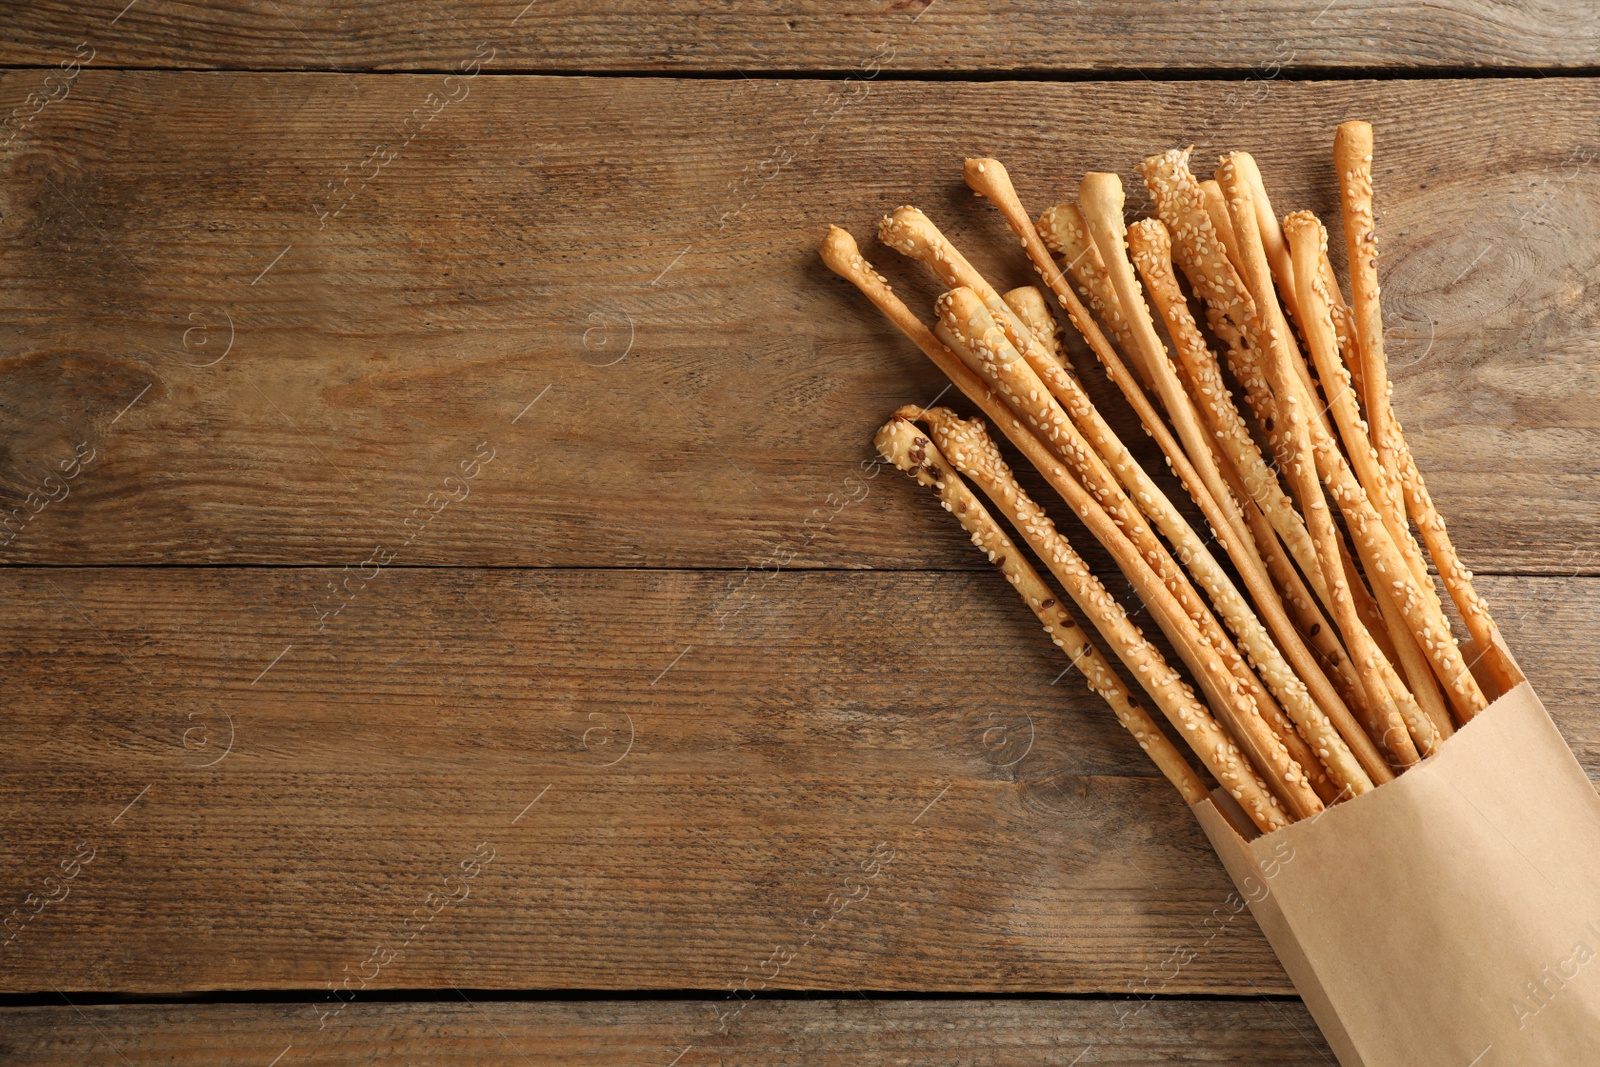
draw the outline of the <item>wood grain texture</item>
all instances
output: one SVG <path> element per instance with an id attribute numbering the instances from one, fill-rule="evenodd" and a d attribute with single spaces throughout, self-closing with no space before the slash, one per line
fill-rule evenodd
<path id="1" fill-rule="evenodd" d="M 777 5 L 755 0 L 676 0 L 668 6 L 643 0 L 597 5 L 565 0 L 468 0 L 444 6 L 415 0 L 385 5 L 284 0 L 262 5 L 215 5 L 198 1 L 85 4 L 72 0 L 31 0 L 6 6 L 0 20 L 0 63 L 53 64 L 82 40 L 94 42 L 99 66 L 338 70 L 448 68 L 481 41 L 494 42 L 502 69 L 531 71 L 759 71 L 848 69 L 883 45 L 893 49 L 892 66 L 909 71 L 1082 72 L 1241 70 L 1378 68 L 1593 67 L 1600 17 L 1589 5 L 1527 0 L 1505 3 L 1471 0 L 1416 5 L 1370 0 L 1234 0 L 1210 5 L 1175 5 L 1157 0 L 1082 0 L 1072 5 L 1030 0 L 997 5 L 971 0 L 815 0 Z"/>
<path id="2" fill-rule="evenodd" d="M 1286 994 L 1289 985 L 1248 914 L 1229 911 L 1229 883 L 1189 812 L 1075 675 L 1052 684 L 1064 662 L 994 575 L 809 572 L 765 579 L 730 625 L 718 629 L 728 576 L 676 571 L 385 570 L 319 632 L 312 613 L 329 572 L 291 569 L 115 568 L 0 572 L 10 719 L 0 743 L 0 818 L 9 829 L 0 878 L 11 907 L 26 908 L 0 952 L 0 991 L 261 989 L 408 988 L 746 989 L 752 988 Z M 1599 581 L 1504 577 L 1484 581 L 1523 665 L 1590 774 L 1600 771 Z"/>
<path id="3" fill-rule="evenodd" d="M 452 1003 L 357 1003 L 321 1031 L 316 1009 L 302 1004 L 131 1005 L 0 1009 L 0 1057 L 41 1067 L 69 1063 L 78 1067 L 149 1062 L 260 1067 L 282 1053 L 285 1067 L 304 1064 L 539 1065 L 722 1067 L 749 1065 L 1023 1065 L 1107 1065 L 1269 1063 L 1277 1067 L 1326 1067 L 1332 1057 L 1311 1019 L 1299 1001 L 1261 997 L 1207 1001 L 957 1000 L 912 1001 L 864 998 L 752 1002 L 726 1034 L 716 1032 L 723 1001 L 529 1003 L 485 1000 L 467 991 Z"/>
<path id="4" fill-rule="evenodd" d="M 1422 83 L 945 84 L 537 78 L 85 72 L 0 155 L 7 255 L 0 263 L 0 485 L 20 528 L 2 558 L 33 563 L 361 563 L 377 544 L 407 565 L 980 567 L 931 517 L 859 481 L 873 431 L 893 407 L 940 393 L 936 372 L 814 257 L 823 223 L 842 222 L 866 239 L 881 210 L 909 200 L 931 212 L 1000 283 L 1030 280 L 998 217 L 958 182 L 964 152 L 1008 159 L 1030 207 L 1066 198 L 1086 168 L 1128 169 L 1147 152 L 1183 142 L 1256 150 L 1279 206 L 1336 211 L 1328 147 L 1335 122 L 1359 114 L 1376 121 L 1383 272 L 1399 413 L 1467 564 L 1479 570 L 1592 573 L 1600 569 L 1596 359 L 1599 174 L 1600 83 L 1583 80 Z M 499 457 L 437 521 L 406 520 L 436 504 L 481 442 Z M 25 501 L 82 444 L 96 456 L 55 504 Z M 935 290 L 890 251 L 867 245 L 907 293 L 926 307 Z M 21 99 L 40 75 L 21 71 L 0 78 L 0 104 Z M 1099 374 L 1086 374 L 1125 430 L 1143 443 Z M 461 97 L 428 122 L 406 118 L 451 91 Z"/>

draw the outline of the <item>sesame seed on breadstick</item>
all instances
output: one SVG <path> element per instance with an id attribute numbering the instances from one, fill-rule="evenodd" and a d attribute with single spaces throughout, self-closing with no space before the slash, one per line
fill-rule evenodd
<path id="1" fill-rule="evenodd" d="M 1188 390 L 1212 430 L 1211 442 L 1235 459 L 1235 464 L 1217 463 L 1218 469 L 1229 478 L 1258 545 L 1280 554 L 1280 564 L 1293 572 L 1274 533 L 1242 484 L 1235 465 L 1244 466 L 1251 458 L 1281 497 L 1275 476 L 1267 469 L 1222 380 L 1217 362 L 1201 335 L 1173 275 L 1169 234 L 1159 220 L 1147 219 L 1128 227 L 1128 241 L 1147 291 L 1162 317 L 1185 370 Z M 1346 705 L 1292 625 L 1281 600 L 1276 599 L 1274 582 L 1267 582 L 1265 591 L 1275 602 L 1261 607 L 1264 614 L 1284 612 L 1283 628 L 1293 636 L 1281 643 L 1309 699 L 1314 699 L 1321 719 L 1295 717 L 1335 778 L 1344 783 L 1360 781 L 1348 769 L 1348 759 L 1381 782 L 1393 777 L 1382 756 Z M 1284 698 L 1285 708 L 1293 713 L 1293 697 Z M 1319 612 L 1310 625 L 1324 627 Z M 1292 509 L 1292 503 L 1284 496 L 1281 505 Z M 1304 604 L 1311 605 L 1309 593 L 1302 594 Z"/>
<path id="2" fill-rule="evenodd" d="M 1318 419 L 1309 416 L 1314 407 L 1293 367 L 1298 357 L 1289 344 L 1289 332 L 1275 296 L 1252 205 L 1253 191 L 1225 158 L 1218 172 L 1246 269 L 1245 280 L 1255 306 L 1244 327 L 1253 348 L 1262 353 L 1269 384 L 1277 400 L 1289 454 L 1286 469 L 1307 521 L 1333 601 L 1334 616 L 1362 675 L 1364 688 L 1375 708 L 1391 709 L 1383 739 L 1402 761 L 1409 757 L 1408 746 L 1429 753 L 1438 743 L 1437 733 L 1409 693 L 1395 694 L 1381 668 L 1388 662 L 1356 611 L 1340 557 L 1337 531 L 1321 485 L 1325 480 L 1330 494 L 1350 525 L 1357 549 L 1375 581 L 1402 582 L 1407 593 L 1414 593 L 1406 567 L 1344 459 Z M 1413 618 L 1408 595 L 1408 622 Z"/>
<path id="3" fill-rule="evenodd" d="M 1199 803 L 1209 795 L 1201 779 L 1131 694 L 1103 655 L 1087 638 L 1076 620 L 968 487 L 929 440 L 912 422 L 898 414 L 877 432 L 874 443 L 883 457 L 935 492 L 943 508 L 955 516 L 975 544 L 1001 572 L 1040 621 L 1053 644 L 1065 652 L 1084 677 L 1090 689 L 1105 699 L 1118 719 L 1166 777 L 1176 787 L 1188 805 Z M 1135 676 L 1145 679 L 1149 671 Z"/>
<path id="4" fill-rule="evenodd" d="M 1241 519 L 1227 513 L 1208 490 L 1185 454 L 1081 304 L 1020 203 L 1003 166 L 997 160 L 967 160 L 964 172 L 970 188 L 994 202 L 1028 253 L 1037 271 L 1057 296 L 1071 319 L 1163 450 L 1171 466 L 1200 505 L 1215 533 L 1232 535 L 1221 539 L 1239 567 L 1258 604 L 1268 604 L 1273 635 L 1281 642 L 1299 642 L 1293 623 L 1282 612 L 1270 613 L 1270 605 L 1276 604 L 1271 577 L 1254 553 Z M 1246 606 L 1236 621 L 1242 626 L 1259 628 L 1260 623 Z M 1375 758 L 1367 776 L 1381 778 L 1389 771 Z M 1113 292 L 1107 301 L 1116 300 Z"/>
<path id="5" fill-rule="evenodd" d="M 1176 571 L 1165 590 L 1187 613 L 1191 601 L 1199 607 L 1190 617 L 1207 649 L 1226 666 L 1232 686 L 1214 695 L 1214 707 L 1257 767 L 1263 771 L 1298 818 L 1321 809 L 1320 797 L 1306 775 L 1323 775 L 1322 765 L 1285 721 L 1281 732 L 1272 728 L 1272 717 L 1283 714 L 1204 605 L 1147 527 L 1120 525 L 1124 533 L 1143 550 L 1146 539 L 1155 547 L 1144 554 L 1148 565 L 1164 578 Z M 1080 464 L 1088 446 L 1048 395 L 1040 397 L 1029 384 L 1018 383 L 1011 375 L 1028 367 L 971 289 L 959 288 L 944 294 L 938 301 L 940 323 L 934 333 L 1003 396 L 1037 430 L 1066 428 L 1070 447 L 1052 449 L 1063 459 Z M 1099 479 L 1091 465 L 1076 466 L 1081 475 L 1097 479 L 1083 488 L 1108 490 L 1101 503 L 1110 513 L 1112 504 L 1138 515 L 1113 484 Z M 1217 603 L 1249 612 L 1229 583 L 1211 591 Z M 1030 399 L 1054 407 L 1049 425 L 1016 395 L 1026 388 Z M 1216 578 L 1226 584 L 1226 575 L 1217 567 Z"/>
<path id="6" fill-rule="evenodd" d="M 1080 209 L 1091 236 L 1099 251 L 1135 344 L 1192 465 L 1199 471 L 1202 484 L 1232 525 L 1245 525 L 1208 437 L 1160 339 L 1127 254 L 1121 182 L 1115 174 L 1092 173 L 1085 176 L 1080 187 Z M 1318 706 L 1253 613 L 1245 606 L 1246 631 L 1240 636 L 1274 691 L 1324 761 L 1338 758 L 1340 783 L 1360 791 L 1371 783 L 1322 707 Z M 1241 534 L 1233 559 L 1257 591 L 1257 606 L 1279 622 L 1278 636 L 1285 643 L 1299 644 L 1299 636 L 1284 610 L 1252 540 Z M 1302 647 L 1304 663 L 1312 666 L 1310 652 Z"/>
<path id="7" fill-rule="evenodd" d="M 1353 469 L 1389 534 L 1404 556 L 1419 591 L 1437 601 L 1437 596 L 1390 479 L 1368 437 L 1345 366 L 1339 357 L 1330 304 L 1319 268 L 1326 251 L 1327 231 L 1311 212 L 1297 212 L 1285 217 L 1284 226 L 1300 291 L 1303 331 Z M 1374 592 L 1412 692 L 1441 735 L 1448 738 L 1454 730 L 1430 666 L 1406 624 L 1386 583 L 1378 582 Z"/>
<path id="8" fill-rule="evenodd" d="M 1351 279 L 1352 301 L 1360 350 L 1364 395 L 1373 441 L 1384 464 L 1403 489 L 1406 507 L 1421 536 L 1496 688 L 1503 693 L 1524 681 L 1522 673 L 1497 644 L 1498 630 L 1458 556 L 1412 456 L 1393 412 L 1384 350 L 1380 295 L 1376 269 L 1377 254 L 1372 201 L 1372 128 L 1367 122 L 1343 122 L 1335 134 L 1334 157 L 1339 180 Z M 1464 720 L 1471 718 L 1477 710 L 1451 701 Z"/>
<path id="9" fill-rule="evenodd" d="M 856 286 L 943 371 L 956 387 L 982 409 L 1055 489 L 1108 551 L 1201 684 L 1209 699 L 1218 704 L 1241 696 L 1236 680 L 1160 580 L 1112 520 L 1063 465 L 982 380 L 891 292 L 882 278 L 861 255 L 853 236 L 839 227 L 831 227 L 819 250 L 827 266 Z M 1272 792 L 1262 789 L 1265 799 L 1244 804 L 1258 826 L 1280 825 L 1286 817 Z"/>
<path id="10" fill-rule="evenodd" d="M 1018 484 L 980 420 L 963 420 L 948 409 L 939 408 L 917 413 L 951 464 L 976 484 L 1007 517 L 1059 581 L 1219 783 L 1244 806 L 1257 826 L 1264 830 L 1288 823 L 1289 816 L 1242 754 L 1237 744 L 1130 620 L 1124 608 L 1106 590 L 1043 511 Z"/>
<path id="11" fill-rule="evenodd" d="M 1027 327 L 1010 310 L 1001 297 L 921 211 L 903 206 L 882 221 L 879 234 L 885 243 L 924 263 L 952 290 L 940 298 L 941 305 L 974 298 L 991 314 L 1005 337 L 996 345 L 952 346 L 958 352 L 973 352 L 979 361 L 970 364 L 1069 466 L 1145 556 L 1230 669 L 1319 796 L 1330 800 L 1339 793 L 1319 760 L 1294 727 L 1151 530 L 1141 522 L 1141 511 L 1165 534 L 1236 635 L 1258 640 L 1250 654 L 1259 662 L 1276 652 L 1246 603 L 1198 535 L 1116 437 L 1077 382 L 1046 356 Z M 1244 547 L 1242 534 L 1213 505 L 1208 513 L 1214 528 L 1235 534 L 1218 540 L 1230 553 Z M 1179 448 L 1163 445 L 1184 484 L 1200 484 Z M 1131 401 L 1149 407 L 1135 385 Z M 1158 417 L 1150 414 L 1159 436 L 1167 434 Z M 1114 378 L 1128 374 L 1119 364 L 1110 367 Z M 961 312 L 956 321 L 969 321 L 973 313 Z M 1297 777 L 1290 767 L 1288 782 Z"/>
<path id="12" fill-rule="evenodd" d="M 1212 219 L 1215 197 L 1208 208 L 1207 187 L 1189 170 L 1187 150 L 1172 150 L 1144 159 L 1139 169 L 1154 199 L 1161 220 L 1173 235 L 1174 256 L 1196 294 L 1202 298 L 1213 331 L 1224 337 L 1223 323 L 1236 339 L 1227 345 L 1231 368 L 1270 444 L 1277 468 L 1286 470 L 1290 459 L 1284 425 L 1265 375 L 1262 357 L 1266 350 L 1250 289 L 1232 264 L 1240 258 L 1239 241 L 1230 218 L 1222 226 Z M 1370 666 L 1382 678 L 1378 702 L 1358 675 L 1355 661 L 1342 658 L 1329 631 L 1310 629 L 1306 633 L 1341 677 L 1342 694 L 1376 741 L 1390 731 L 1388 701 L 1401 684 L 1387 658 Z M 1269 494 L 1258 501 L 1324 607 L 1339 618 L 1329 579 L 1343 567 L 1324 573 L 1320 552 L 1295 509 L 1278 506 Z M 1415 761 L 1415 749 L 1402 730 L 1393 734 L 1402 765 Z M 1360 613 L 1367 597 L 1360 583 L 1346 586 Z M 1269 270 L 1262 268 L 1266 286 L 1270 286 Z M 1344 554 L 1335 530 L 1341 563 Z M 1220 207 L 1225 215 L 1230 207 L 1224 200 Z"/>

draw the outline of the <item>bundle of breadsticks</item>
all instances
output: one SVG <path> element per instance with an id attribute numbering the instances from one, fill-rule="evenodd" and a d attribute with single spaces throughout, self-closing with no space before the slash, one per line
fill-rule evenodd
<path id="1" fill-rule="evenodd" d="M 874 438 L 880 454 L 933 491 L 1031 608 L 1047 632 L 1191 805 L 1209 796 L 1208 774 L 1264 834 L 1371 791 L 1433 756 L 1454 732 L 1523 680 L 1445 530 L 1392 409 L 1376 268 L 1370 125 L 1349 121 L 1338 128 L 1333 147 L 1350 284 L 1343 289 L 1330 262 L 1326 225 L 1308 210 L 1277 215 L 1253 157 L 1241 151 L 1222 157 L 1210 179 L 1197 176 L 1184 149 L 1149 156 L 1138 168 L 1153 202 L 1153 217 L 1127 223 L 1121 179 L 1110 173 L 1085 174 L 1076 200 L 1030 216 L 997 159 L 966 159 L 964 180 L 997 208 L 1044 285 L 999 292 L 921 210 L 901 206 L 881 221 L 879 241 L 930 270 L 943 288 L 929 323 L 903 304 L 846 231 L 832 226 L 820 249 L 827 266 L 856 285 L 982 412 L 979 420 L 945 407 L 901 407 Z M 1205 520 L 1199 526 L 1120 439 L 1081 385 L 1050 304 L 1055 303 L 1116 386 Z M 1001 452 L 996 432 L 1036 471 L 1116 564 L 1182 664 L 1170 664 L 1086 564 L 1066 531 L 1021 486 Z M 1464 649 L 1445 610 L 1429 559 L 1469 639 Z"/>

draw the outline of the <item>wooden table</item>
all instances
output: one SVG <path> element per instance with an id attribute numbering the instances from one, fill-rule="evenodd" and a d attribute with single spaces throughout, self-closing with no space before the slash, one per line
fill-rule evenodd
<path id="1" fill-rule="evenodd" d="M 9 1063 L 778 1063 L 1327 1064 L 1330 1054 L 1191 817 L 948 520 L 899 475 L 873 466 L 870 435 L 892 408 L 939 393 L 937 373 L 813 255 L 827 221 L 868 237 L 879 213 L 907 201 L 935 215 L 991 276 L 1018 285 L 1029 272 L 995 213 L 960 184 L 963 154 L 1003 157 L 1033 210 L 1070 197 L 1085 169 L 1120 170 L 1172 144 L 1256 152 L 1279 206 L 1338 212 L 1328 150 L 1338 120 L 1375 122 L 1382 263 L 1397 403 L 1431 486 L 1525 668 L 1590 774 L 1600 773 L 1599 296 L 1599 14 L 1588 5 L 1252 0 L 1199 9 L 1147 0 L 847 3 L 386 3 L 36 0 L 0 12 L 0 227 L 0 453 L 7 727 L 0 742 L 1 886 L 13 915 L 0 956 L 0 1058 Z M 924 308 L 933 288 L 885 249 L 866 246 Z"/>

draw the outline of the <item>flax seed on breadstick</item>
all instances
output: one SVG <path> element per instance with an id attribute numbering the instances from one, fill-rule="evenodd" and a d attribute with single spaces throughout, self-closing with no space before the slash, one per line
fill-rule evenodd
<path id="1" fill-rule="evenodd" d="M 1186 371 L 1188 389 L 1212 430 L 1212 441 L 1242 463 L 1252 457 L 1278 493 L 1276 478 L 1266 468 L 1220 376 L 1216 360 L 1205 344 L 1173 275 L 1168 232 L 1158 220 L 1146 219 L 1129 227 L 1129 243 L 1151 299 L 1161 314 Z M 1294 717 L 1340 784 L 1358 783 L 1370 773 L 1383 782 L 1392 777 L 1383 758 L 1304 644 L 1286 641 L 1284 651 L 1304 685 L 1308 699 L 1315 699 L 1318 716 Z M 1219 463 L 1219 469 L 1229 476 L 1258 546 L 1281 551 L 1275 536 L 1231 465 Z M 1346 761 L 1354 760 L 1363 772 L 1359 777 L 1351 773 Z M 1320 631 L 1325 625 L 1318 616 L 1310 625 Z M 1285 708 L 1293 712 L 1294 697 L 1284 698 Z M 1293 508 L 1286 496 L 1281 506 Z M 1310 605 L 1309 593 L 1304 593 L 1304 603 Z"/>
<path id="2" fill-rule="evenodd" d="M 1122 606 L 1108 593 L 1038 505 L 1018 485 L 980 420 L 963 420 L 946 408 L 917 413 L 954 467 L 970 479 L 998 506 L 1057 578 L 1212 774 L 1250 813 L 1258 827 L 1282 825 L 1290 819 L 1225 730 L 1133 624 Z"/>
<path id="3" fill-rule="evenodd" d="M 1497 628 L 1472 584 L 1470 572 L 1461 563 L 1392 412 L 1383 340 L 1380 294 L 1375 264 L 1377 254 L 1372 203 L 1372 130 L 1370 124 L 1356 121 L 1340 124 L 1335 137 L 1334 158 L 1340 184 L 1355 323 L 1360 346 L 1363 386 L 1373 440 L 1384 465 L 1403 488 L 1407 511 L 1414 520 L 1445 585 L 1477 647 L 1494 686 L 1504 693 L 1524 680 L 1522 674 L 1496 644 Z M 1451 699 L 1462 719 L 1470 719 L 1477 710 Z M 1453 697 L 1470 695 L 1451 691 Z"/>
<path id="4" fill-rule="evenodd" d="M 1319 267 L 1325 256 L 1327 235 L 1320 221 L 1309 212 L 1296 212 L 1285 218 L 1284 226 L 1300 291 L 1303 330 L 1351 464 L 1390 535 L 1406 559 L 1413 580 L 1425 595 L 1433 594 L 1432 583 L 1405 518 L 1405 512 L 1388 475 L 1369 440 L 1346 369 L 1339 356 L 1331 306 Z M 1439 693 L 1432 669 L 1410 632 L 1385 584 L 1378 582 L 1375 593 L 1413 694 L 1444 738 L 1453 732 L 1448 712 Z"/>
<path id="5" fill-rule="evenodd" d="M 1404 563 L 1334 442 L 1311 414 L 1314 407 L 1295 370 L 1296 352 L 1290 347 L 1288 327 L 1278 306 L 1256 225 L 1250 185 L 1230 166 L 1226 156 L 1217 176 L 1226 196 L 1255 309 L 1244 327 L 1253 347 L 1264 354 L 1269 383 L 1276 398 L 1289 450 L 1287 469 L 1307 520 L 1334 603 L 1335 618 L 1363 677 L 1363 685 L 1375 707 L 1392 708 L 1399 721 L 1383 734 L 1398 758 L 1410 756 L 1400 735 L 1407 730 L 1424 755 L 1439 743 L 1436 730 L 1409 693 L 1394 694 L 1381 667 L 1388 662 L 1355 610 L 1340 558 L 1337 531 L 1321 485 L 1324 481 L 1351 528 L 1356 547 L 1376 581 L 1401 581 L 1409 594 L 1412 586 Z M 1412 597 L 1407 598 L 1407 617 L 1413 622 Z"/>
<path id="6" fill-rule="evenodd" d="M 931 442 L 908 419 L 897 415 L 877 432 L 874 443 L 882 456 L 921 484 L 934 489 L 943 508 L 955 516 L 977 546 L 1011 584 L 1040 621 L 1053 644 L 1065 651 L 1094 692 L 1105 699 L 1118 719 L 1190 806 L 1209 796 L 1203 782 L 1136 700 L 1063 604 Z M 1152 666 L 1147 656 L 1135 658 L 1136 677 L 1148 678 Z M 1192 712 L 1193 693 L 1179 715 Z M 1147 642 L 1139 638 L 1149 655 L 1160 657 Z M 1162 662 L 1160 666 L 1174 680 L 1177 676 Z"/>
<path id="7" fill-rule="evenodd" d="M 1195 597 L 1199 613 L 1190 617 L 1199 624 L 1199 633 L 1228 670 L 1237 689 L 1229 690 L 1225 702 L 1213 705 L 1235 737 L 1297 817 L 1305 817 L 1322 807 L 1312 779 L 1323 776 L 1322 765 L 1285 721 L 1280 730 L 1273 729 L 1273 718 L 1283 715 L 1203 604 Z M 1056 403 L 1047 394 L 1042 397 L 1027 379 L 1016 381 L 1011 374 L 1029 369 L 975 292 L 960 287 L 943 295 L 938 302 L 940 323 L 935 332 L 939 339 L 991 384 L 1035 430 L 1067 427 L 1070 447 L 1051 449 L 1083 475 L 1096 479 L 1084 488 L 1106 488 L 1107 496 L 1100 501 L 1109 513 L 1113 506 L 1137 516 L 1138 512 L 1110 483 L 1081 460 L 1087 445 L 1055 406 L 1051 416 L 1040 415 L 1032 407 Z M 1171 559 L 1146 527 L 1119 524 L 1131 541 L 1143 549 L 1147 538 L 1156 548 L 1145 552 L 1145 558 L 1162 577 Z M 1215 576 L 1226 588 L 1210 590 L 1219 607 L 1249 611 L 1219 567 Z M 1189 602 L 1179 592 L 1194 593 L 1178 571 L 1177 580 L 1165 583 L 1176 604 L 1189 611 Z M 1025 388 L 1029 396 L 1017 396 Z"/>

